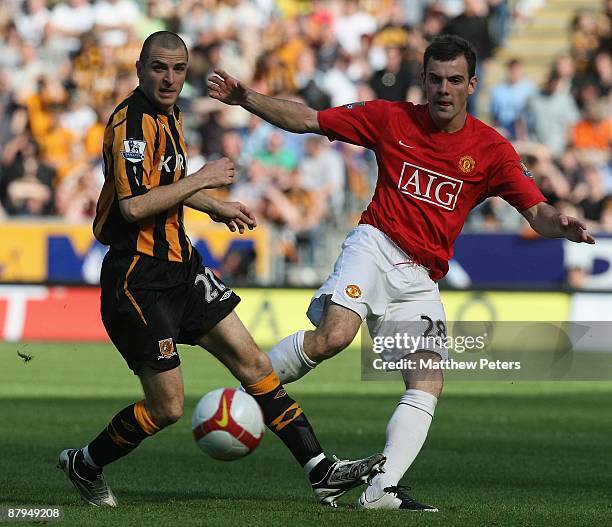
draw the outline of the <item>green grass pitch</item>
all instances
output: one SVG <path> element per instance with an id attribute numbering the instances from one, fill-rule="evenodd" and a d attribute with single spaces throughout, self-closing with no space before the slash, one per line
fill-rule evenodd
<path id="1" fill-rule="evenodd" d="M 211 460 L 198 450 L 190 433 L 190 414 L 197 399 L 208 390 L 236 384 L 225 370 L 202 350 L 182 348 L 187 408 L 183 420 L 143 444 L 135 453 L 107 468 L 107 476 L 121 504 L 117 509 L 96 509 L 85 505 L 55 464 L 60 449 L 81 446 L 97 434 L 117 410 L 140 398 L 140 386 L 111 345 L 73 344 L 6 344 L 0 346 L 0 505 L 63 506 L 66 517 L 57 525 L 210 525 L 265 526 L 278 525 L 553 526 L 612 525 L 612 382 L 487 383 L 449 382 L 439 403 L 426 446 L 403 481 L 418 499 L 438 505 L 441 513 L 417 515 L 400 511 L 361 511 L 356 509 L 357 490 L 342 499 L 337 509 L 323 508 L 314 502 L 305 476 L 278 439 L 268 432 L 257 452 L 242 460 L 228 463 Z M 288 389 L 308 414 L 327 453 L 344 458 L 361 457 L 383 449 L 385 425 L 403 389 L 398 382 L 361 382 L 359 378 L 359 351 L 353 347 Z M 25 364 L 17 355 L 18 350 L 34 356 Z"/>

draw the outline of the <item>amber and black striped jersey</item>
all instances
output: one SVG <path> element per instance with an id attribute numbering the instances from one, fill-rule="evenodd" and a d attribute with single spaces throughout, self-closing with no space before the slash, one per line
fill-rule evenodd
<path id="1" fill-rule="evenodd" d="M 175 106 L 172 114 L 166 114 L 156 108 L 138 87 L 114 111 L 105 129 L 103 149 L 105 180 L 98 202 L 93 228 L 96 239 L 120 252 L 145 254 L 162 260 L 177 262 L 189 262 L 193 249 L 184 229 L 182 204 L 138 222 L 130 223 L 125 220 L 119 208 L 119 200 L 141 195 L 156 187 L 171 184 L 186 176 L 187 162 L 185 141 L 183 136 L 180 110 Z"/>

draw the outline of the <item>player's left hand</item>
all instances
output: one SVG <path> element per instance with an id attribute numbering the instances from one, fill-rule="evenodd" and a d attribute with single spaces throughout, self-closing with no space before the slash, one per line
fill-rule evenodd
<path id="1" fill-rule="evenodd" d="M 565 238 L 573 242 L 595 244 L 595 239 L 587 230 L 586 224 L 576 218 L 563 214 L 559 214 L 559 220 L 560 228 Z"/>
<path id="2" fill-rule="evenodd" d="M 213 220 L 213 221 L 226 224 L 229 230 L 233 233 L 237 231 L 241 234 L 245 232 L 246 228 L 250 230 L 254 229 L 257 225 L 255 217 L 252 211 L 245 205 L 239 202 L 227 202 L 219 201 L 215 206 L 215 211 L 208 214 Z"/>

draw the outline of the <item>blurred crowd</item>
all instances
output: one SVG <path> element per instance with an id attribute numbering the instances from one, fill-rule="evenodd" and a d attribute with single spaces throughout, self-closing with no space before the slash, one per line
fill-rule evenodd
<path id="1" fill-rule="evenodd" d="M 577 11 L 570 29 L 570 51 L 554 58 L 541 86 L 537 85 L 525 75 L 521 60 L 511 59 L 506 63 L 506 81 L 491 87 L 489 120 L 500 132 L 513 142 L 527 168 L 531 172 L 549 202 L 563 212 L 583 219 L 592 231 L 612 233 L 612 170 L 611 159 L 612 135 L 612 45 L 610 30 L 612 18 L 612 0 L 605 3 L 605 16 L 585 11 Z M 489 199 L 472 216 L 471 228 L 491 230 L 515 230 L 522 221 L 501 199 Z"/>
<path id="2" fill-rule="evenodd" d="M 471 98 L 471 110 L 512 140 L 551 203 L 566 212 L 587 219 L 595 230 L 612 232 L 611 105 L 612 67 L 610 33 L 612 1 L 603 2 L 601 12 L 578 11 L 570 29 L 571 51 L 551 60 L 550 72 L 541 87 L 525 76 L 520 60 L 508 61 L 506 81 L 493 87 L 487 84 L 487 65 L 517 23 L 527 23 L 544 0 L 4 0 L 0 17 L 0 216 L 54 216 L 70 221 L 90 221 L 103 180 L 101 146 L 104 127 L 115 106 L 137 85 L 134 64 L 145 36 L 162 28 L 180 33 L 190 48 L 190 71 L 179 105 L 184 112 L 190 173 L 215 157 L 227 156 L 237 164 L 237 184 L 220 195 L 248 203 L 276 235 L 275 248 L 283 261 L 316 267 L 324 232 L 347 231 L 370 198 L 376 178 L 376 163 L 370 151 L 344 144 L 331 144 L 324 138 L 283 133 L 237 107 L 226 107 L 207 97 L 206 78 L 219 66 L 260 92 L 303 101 L 316 109 L 376 98 L 424 102 L 419 76 L 423 51 L 432 38 L 441 33 L 455 33 L 471 41 L 478 51 L 480 84 L 490 87 L 490 108 L 483 112 L 477 94 Z M 521 218 L 501 200 L 487 200 L 470 217 L 468 229 L 493 231 L 522 229 Z"/>

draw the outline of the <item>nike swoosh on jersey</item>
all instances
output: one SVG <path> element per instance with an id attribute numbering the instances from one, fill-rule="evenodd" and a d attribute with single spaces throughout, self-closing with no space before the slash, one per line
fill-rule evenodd
<path id="1" fill-rule="evenodd" d="M 215 420 L 216 424 L 222 428 L 226 427 L 229 421 L 229 415 L 227 405 L 227 400 L 225 396 L 223 396 L 222 399 L 222 414 L 221 419 Z"/>
<path id="2" fill-rule="evenodd" d="M 404 147 L 414 149 L 415 147 L 404 143 L 402 140 L 399 140 L 399 144 Z"/>

